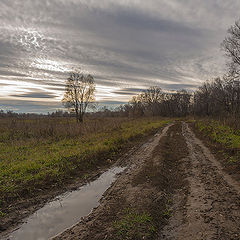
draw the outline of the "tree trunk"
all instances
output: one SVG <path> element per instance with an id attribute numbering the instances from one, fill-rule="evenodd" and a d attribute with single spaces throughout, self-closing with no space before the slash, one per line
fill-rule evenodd
<path id="1" fill-rule="evenodd" d="M 78 120 L 81 124 L 83 121 L 83 115 L 81 114 L 79 114 L 78 119 Z"/>
<path id="2" fill-rule="evenodd" d="M 77 122 L 79 122 L 79 114 L 77 109 L 75 109 L 76 119 Z"/>

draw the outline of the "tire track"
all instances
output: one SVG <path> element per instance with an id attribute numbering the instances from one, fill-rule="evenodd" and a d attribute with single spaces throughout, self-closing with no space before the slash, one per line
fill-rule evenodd
<path id="1" fill-rule="evenodd" d="M 185 170 L 186 178 L 189 183 L 189 193 L 187 197 L 187 201 L 185 206 L 181 206 L 180 201 L 184 196 L 179 192 L 175 194 L 174 213 L 170 219 L 169 224 L 165 227 L 160 239 L 211 240 L 240 240 L 240 189 L 239 184 L 223 171 L 220 164 L 203 144 L 199 139 L 197 139 L 186 123 L 183 122 L 182 131 L 189 149 L 189 156 L 183 160 L 185 165 Z"/>

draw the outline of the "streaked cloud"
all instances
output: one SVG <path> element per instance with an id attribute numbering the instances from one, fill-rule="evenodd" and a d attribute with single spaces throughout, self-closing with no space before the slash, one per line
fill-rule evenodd
<path id="1" fill-rule="evenodd" d="M 125 102 L 139 90 L 131 92 L 130 88 L 144 89 L 152 85 L 157 85 L 167 90 L 178 90 L 184 88 L 191 90 L 195 89 L 205 79 L 222 74 L 224 70 L 224 58 L 219 46 L 224 37 L 229 26 L 239 18 L 240 2 L 236 0 L 211 0 L 207 1 L 197 0 L 151 0 L 147 1 L 135 0 L 101 0 L 24 0 L 1 0 L 0 5 L 0 108 L 14 107 L 21 111 L 27 111 L 32 104 L 37 111 L 48 112 L 50 103 L 52 109 L 61 107 L 60 100 L 64 90 L 64 82 L 69 71 L 74 67 L 79 67 L 95 76 L 97 87 L 97 100 L 103 104 L 118 103 Z M 48 105 L 41 105 L 47 100 L 49 101 Z"/>
<path id="2" fill-rule="evenodd" d="M 44 98 L 55 98 L 56 96 L 56 95 L 48 93 L 40 92 L 30 92 L 32 93 L 27 93 L 15 95 L 11 95 L 11 97 L 24 98 L 29 98 L 36 99 L 37 97 L 37 99 L 41 98 L 39 99 Z"/>

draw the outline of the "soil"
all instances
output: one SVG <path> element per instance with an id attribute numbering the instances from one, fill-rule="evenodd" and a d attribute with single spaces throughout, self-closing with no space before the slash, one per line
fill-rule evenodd
<path id="1" fill-rule="evenodd" d="M 165 128 L 161 135 L 157 135 L 152 141 L 135 152 L 128 160 L 131 164 L 127 171 L 123 173 L 107 192 L 99 207 L 93 210 L 91 214 L 76 225 L 62 233 L 54 238 L 55 240 L 66 239 L 141 239 L 163 239 L 206 240 L 210 239 L 223 240 L 240 239 L 240 184 L 224 171 L 221 165 L 215 158 L 210 151 L 194 134 L 186 123 L 177 122 L 172 126 Z M 143 224 L 139 227 L 136 223 L 127 222 L 126 213 L 130 209 L 139 214 L 148 212 L 151 217 L 151 223 L 156 231 L 149 232 L 147 228 Z M 116 223 L 124 223 L 125 229 L 120 229 Z"/>
<path id="2" fill-rule="evenodd" d="M 157 133 L 144 144 L 134 149 L 119 159 L 118 164 L 127 166 L 126 170 L 119 175 L 117 179 L 105 193 L 100 205 L 93 210 L 91 214 L 84 218 L 77 224 L 54 237 L 53 240 L 68 239 L 98 240 L 103 239 L 113 240 L 128 239 L 159 239 L 168 240 L 172 239 L 197 240 L 240 240 L 240 184 L 238 180 L 230 175 L 218 160 L 198 137 L 197 138 L 187 123 L 176 121 Z M 71 186 L 76 187 L 79 183 Z"/>
<path id="3" fill-rule="evenodd" d="M 209 239 L 223 240 L 240 239 L 240 184 L 223 171 L 221 165 L 199 139 L 195 136 L 186 123 L 183 123 L 183 133 L 189 149 L 189 155 L 185 160 L 186 167 L 185 170 L 186 177 L 190 186 L 186 204 L 183 207 L 180 201 L 184 196 L 176 191 L 173 209 L 174 214 L 170 219 L 168 225 L 166 225 L 159 239 L 197 239 Z"/>
<path id="4" fill-rule="evenodd" d="M 240 150 L 239 148 L 233 149 L 235 148 L 229 148 L 225 145 L 216 142 L 211 139 L 207 134 L 203 134 L 196 125 L 195 123 L 190 123 L 189 126 L 194 132 L 198 138 L 202 140 L 207 147 L 211 150 L 211 152 L 214 156 L 221 164 L 223 170 L 229 174 L 233 178 L 237 181 L 240 182 L 240 165 L 238 161 L 234 162 L 229 161 L 230 157 L 237 158 L 235 159 L 240 159 Z"/>

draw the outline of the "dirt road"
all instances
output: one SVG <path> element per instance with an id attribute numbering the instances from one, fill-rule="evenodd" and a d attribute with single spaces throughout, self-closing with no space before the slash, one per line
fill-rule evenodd
<path id="1" fill-rule="evenodd" d="M 186 203 L 183 207 L 180 202 L 181 198 L 184 198 L 180 190 L 174 197 L 173 215 L 170 219 L 168 224 L 161 233 L 161 239 L 197 239 L 215 239 L 221 240 L 240 239 L 240 188 L 238 183 L 234 181 L 231 177 L 223 172 L 220 165 L 210 152 L 203 144 L 200 140 L 196 138 L 192 131 L 189 129 L 188 125 L 184 123 L 183 126 L 183 134 L 187 143 L 189 151 L 188 157 L 184 160 L 186 177 L 189 184 L 189 192 Z"/>
<path id="2" fill-rule="evenodd" d="M 130 166 L 117 180 L 114 184 L 106 193 L 101 205 L 82 221 L 53 239 L 61 239 L 161 239 L 208 240 L 212 239 L 221 240 L 240 239 L 240 184 L 234 180 L 223 171 L 219 163 L 201 141 L 197 139 L 186 123 L 176 123 L 163 129 L 162 134 L 156 134 L 153 139 L 145 144 L 126 160 Z"/>
<path id="3" fill-rule="evenodd" d="M 133 203 L 138 203 L 140 207 L 142 201 L 145 204 L 146 199 L 142 199 L 142 195 L 151 195 L 153 190 L 147 186 L 134 184 L 134 178 L 142 171 L 142 167 L 151 157 L 154 150 L 158 145 L 161 138 L 166 135 L 167 132 L 170 125 L 165 127 L 161 133 L 157 133 L 153 138 L 139 148 L 135 153 L 131 155 L 129 159 L 125 160 L 129 167 L 126 172 L 121 175 L 113 185 L 107 192 L 99 207 L 93 211 L 90 215 L 78 224 L 55 238 L 53 239 L 111 239 L 114 234 L 113 223 L 117 218 L 117 216 L 122 215 L 121 211 L 128 208 L 133 208 Z M 141 192 L 143 194 L 138 194 Z"/>
<path id="4" fill-rule="evenodd" d="M 176 121 L 161 130 L 140 147 L 136 147 L 129 152 L 124 154 L 113 166 L 127 167 L 122 173 L 118 175 L 117 179 L 105 193 L 98 207 L 94 209 L 90 214 L 75 225 L 54 237 L 55 240 L 65 239 L 102 240 L 100 239 L 115 240 L 145 239 L 168 240 L 240 240 L 240 184 L 224 171 L 220 163 L 211 152 L 195 135 L 187 123 Z M 33 240 L 30 236 L 27 240 Z"/>

